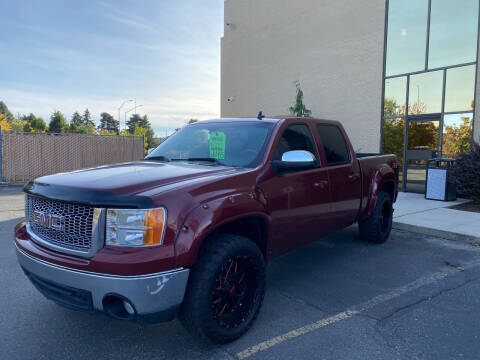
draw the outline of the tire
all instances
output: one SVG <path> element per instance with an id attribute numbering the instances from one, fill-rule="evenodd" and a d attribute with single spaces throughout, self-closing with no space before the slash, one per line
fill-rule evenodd
<path id="1" fill-rule="evenodd" d="M 185 296 L 179 316 L 180 320 L 185 328 L 201 338 L 215 343 L 224 344 L 232 341 L 243 335 L 250 327 L 256 319 L 263 301 L 265 290 L 265 263 L 262 253 L 256 244 L 246 238 L 235 235 L 220 234 L 211 238 L 201 250 L 197 262 L 192 268 Z"/>
<path id="2" fill-rule="evenodd" d="M 377 201 L 373 212 L 369 218 L 364 220 L 359 221 L 359 225 L 360 237 L 365 241 L 376 243 L 383 243 L 387 241 L 391 232 L 393 219 L 393 203 L 390 194 L 384 191 L 380 191 L 378 195 Z"/>

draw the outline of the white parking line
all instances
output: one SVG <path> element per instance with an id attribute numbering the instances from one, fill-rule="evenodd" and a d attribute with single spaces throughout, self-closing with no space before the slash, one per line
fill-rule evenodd
<path id="1" fill-rule="evenodd" d="M 264 351 L 270 348 L 286 341 L 309 333 L 313 331 L 350 318 L 374 307 L 398 297 L 404 294 L 420 288 L 427 285 L 440 281 L 448 276 L 473 267 L 480 265 L 480 258 L 464 265 L 460 268 L 449 268 L 442 272 L 438 272 L 418 279 L 410 283 L 384 294 L 379 295 L 362 304 L 355 306 L 351 309 L 302 327 L 296 329 L 262 342 L 246 349 L 236 354 L 237 359 L 245 359 L 254 355 L 259 352 Z"/>

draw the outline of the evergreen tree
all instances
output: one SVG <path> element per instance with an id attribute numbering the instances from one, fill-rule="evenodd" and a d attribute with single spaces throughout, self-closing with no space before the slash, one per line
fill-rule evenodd
<path id="1" fill-rule="evenodd" d="M 2 101 L 0 101 L 0 114 L 3 114 L 5 117 L 7 122 L 8 120 L 9 122 L 14 120 L 14 116 L 13 115 L 9 110 L 5 103 Z"/>
<path id="2" fill-rule="evenodd" d="M 141 118 L 139 114 L 133 114 L 129 119 L 127 122 L 127 129 L 130 134 L 134 134 L 136 126 L 140 127 L 141 128 L 145 128 L 145 126 L 140 126 L 144 124 L 144 122 L 142 118 Z"/>
<path id="3" fill-rule="evenodd" d="M 88 107 L 84 112 L 82 119 L 82 125 L 87 127 L 91 126 L 95 126 L 94 122 L 91 119 L 91 115 L 88 109 Z"/>
<path id="4" fill-rule="evenodd" d="M 59 111 L 55 111 L 51 116 L 49 126 L 49 132 L 54 133 L 59 133 L 66 132 L 68 128 L 67 122 L 66 122 L 63 114 Z"/>
<path id="5" fill-rule="evenodd" d="M 102 130 L 114 132 L 118 134 L 119 132 L 119 121 L 114 118 L 111 114 L 104 112 L 100 114 L 101 118 L 100 120 L 100 124 L 98 128 Z"/>
<path id="6" fill-rule="evenodd" d="M 29 122 L 29 123 L 30 126 L 34 132 L 43 132 L 46 130 L 47 126 L 44 120 L 40 117 L 36 118 Z M 26 124 L 28 124 L 28 123 L 27 121 Z"/>
<path id="7" fill-rule="evenodd" d="M 83 125 L 83 119 L 81 115 L 77 111 L 73 113 L 71 120 L 71 124 L 73 124 L 75 126 L 79 126 Z"/>

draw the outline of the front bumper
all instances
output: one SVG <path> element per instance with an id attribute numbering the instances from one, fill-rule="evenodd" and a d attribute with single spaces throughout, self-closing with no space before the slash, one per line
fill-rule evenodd
<path id="1" fill-rule="evenodd" d="M 155 322 L 171 320 L 176 314 L 183 300 L 190 270 L 184 268 L 152 274 L 136 276 L 119 276 L 102 274 L 70 269 L 43 261 L 29 255 L 17 247 L 16 251 L 19 263 L 29 278 L 39 291 L 48 298 L 62 305 L 79 310 L 94 311 L 100 311 L 117 318 L 145 322 Z M 124 299 L 132 305 L 134 313 L 119 310 Z"/>

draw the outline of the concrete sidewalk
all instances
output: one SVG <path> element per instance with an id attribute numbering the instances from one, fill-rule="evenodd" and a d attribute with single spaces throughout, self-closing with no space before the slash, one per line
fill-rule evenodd
<path id="1" fill-rule="evenodd" d="M 455 205 L 470 201 L 461 198 L 456 201 L 447 202 L 431 200 L 426 200 L 423 194 L 406 193 L 400 192 L 395 206 L 393 228 L 436 236 L 452 240 L 475 242 L 480 242 L 480 213 L 456 210 L 447 208 Z"/>

